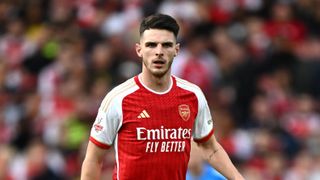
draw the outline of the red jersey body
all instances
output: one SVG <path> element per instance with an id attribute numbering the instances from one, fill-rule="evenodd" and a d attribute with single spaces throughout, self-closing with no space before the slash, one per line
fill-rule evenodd
<path id="1" fill-rule="evenodd" d="M 213 124 L 209 108 L 202 92 L 197 86 L 181 79 L 172 76 L 171 86 L 168 91 L 160 93 L 155 92 L 143 85 L 137 76 L 136 76 L 113 89 L 104 99 L 101 104 L 97 117 L 91 131 L 91 135 L 90 140 L 98 146 L 102 148 L 108 148 L 113 145 L 116 153 L 116 167 L 113 179 L 122 180 L 132 179 L 143 180 L 155 179 L 168 180 L 185 180 L 190 151 L 191 139 L 198 141 L 205 141 L 213 134 Z"/>

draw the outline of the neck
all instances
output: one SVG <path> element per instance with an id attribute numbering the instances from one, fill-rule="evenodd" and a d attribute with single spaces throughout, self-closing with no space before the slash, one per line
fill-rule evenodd
<path id="1" fill-rule="evenodd" d="M 170 87 L 172 82 L 171 78 L 170 73 L 167 73 L 163 76 L 159 77 L 151 75 L 145 74 L 146 73 L 141 73 L 139 76 L 140 80 L 145 86 L 154 91 L 159 92 L 163 92 L 167 91 Z"/>

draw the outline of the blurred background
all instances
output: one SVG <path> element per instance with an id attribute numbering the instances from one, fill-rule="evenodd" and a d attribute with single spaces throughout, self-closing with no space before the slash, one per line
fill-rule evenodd
<path id="1" fill-rule="evenodd" d="M 163 13 L 170 14 L 178 20 L 182 30 L 178 39 L 181 44 L 181 50 L 174 62 L 171 72 L 198 85 L 203 89 L 211 108 L 215 124 L 215 134 L 243 175 L 249 180 L 320 180 L 320 0 L 314 0 L 120 0 L 0 0 L 0 176 L 0 180 L 49 179 L 78 179 L 90 129 L 102 99 L 114 86 L 139 73 L 141 69 L 140 59 L 136 56 L 134 46 L 139 37 L 138 31 L 140 20 L 145 16 L 154 13 Z M 192 158 L 189 171 L 190 177 L 201 180 L 200 175 L 206 165 L 203 161 L 195 162 Z M 107 154 L 103 170 L 106 179 L 110 179 L 114 163 L 113 150 Z"/>

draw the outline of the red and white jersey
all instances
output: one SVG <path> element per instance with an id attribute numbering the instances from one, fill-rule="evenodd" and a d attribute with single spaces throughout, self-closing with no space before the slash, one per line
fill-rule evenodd
<path id="1" fill-rule="evenodd" d="M 213 123 L 209 108 L 205 97 L 199 87 L 191 83 L 176 77 L 172 76 L 171 87 L 165 92 L 159 93 L 152 90 L 143 85 L 137 75 L 118 86 L 108 93 L 101 104 L 95 121 L 91 130 L 90 141 L 102 148 L 108 148 L 113 145 L 116 153 L 116 167 L 113 178 L 119 180 L 135 179 L 144 180 L 185 180 L 190 153 L 191 139 L 193 139 L 197 142 L 203 142 L 209 139 L 213 132 Z"/>

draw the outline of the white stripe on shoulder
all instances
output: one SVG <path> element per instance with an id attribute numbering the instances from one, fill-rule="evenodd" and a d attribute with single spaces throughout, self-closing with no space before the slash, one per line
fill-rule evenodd
<path id="1" fill-rule="evenodd" d="M 103 111 L 107 111 L 111 102 L 117 97 L 121 97 L 120 101 L 121 100 L 126 96 L 136 91 L 139 87 L 134 80 L 134 78 L 131 78 L 126 81 L 112 89 L 105 97 L 102 102 L 100 106 L 101 110 Z"/>
<path id="2" fill-rule="evenodd" d="M 182 88 L 193 92 L 197 91 L 201 91 L 200 87 L 195 84 L 192 83 L 188 81 L 175 76 L 174 76 L 176 80 L 177 84 L 177 86 Z"/>

